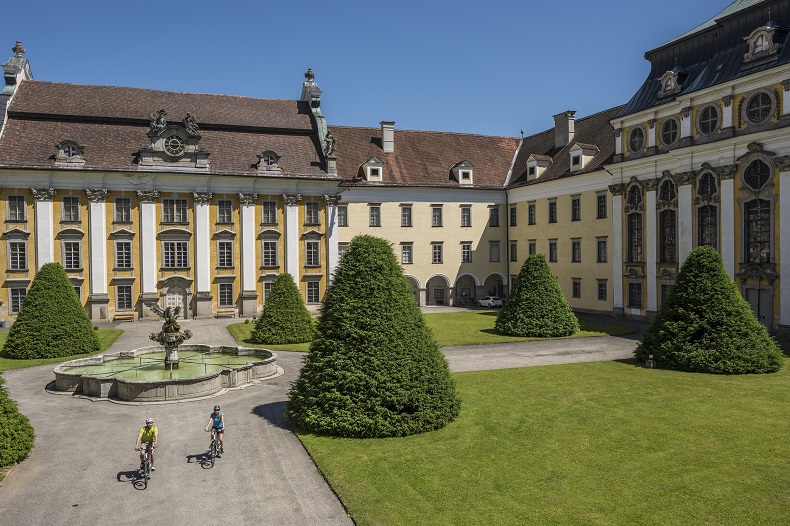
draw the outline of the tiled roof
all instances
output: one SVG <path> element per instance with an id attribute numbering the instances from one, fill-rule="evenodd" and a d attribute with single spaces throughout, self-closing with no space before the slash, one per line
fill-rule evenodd
<path id="1" fill-rule="evenodd" d="M 394 153 L 383 153 L 380 128 L 365 128 L 330 126 L 330 130 L 336 139 L 338 164 L 338 174 L 344 179 L 349 180 L 358 175 L 361 165 L 373 157 L 378 157 L 383 163 L 382 183 L 367 183 L 363 180 L 361 184 L 428 186 L 459 187 L 458 183 L 450 179 L 451 167 L 466 159 L 473 167 L 474 188 L 502 188 L 504 184 L 519 142 L 518 138 L 429 131 L 394 130 Z"/>
<path id="2" fill-rule="evenodd" d="M 269 149 L 281 156 L 279 163 L 283 176 L 326 176 L 317 135 L 307 102 L 259 99 L 231 96 L 165 92 L 139 89 L 22 81 L 9 108 L 9 118 L 0 141 L 0 166 L 54 167 L 55 145 L 65 140 L 74 141 L 84 148 L 85 169 L 113 169 L 128 170 L 145 169 L 136 165 L 136 153 L 149 142 L 149 114 L 162 108 L 167 111 L 170 123 L 180 123 L 187 112 L 197 115 L 201 136 L 199 147 L 209 153 L 210 173 L 256 173 L 257 155 Z"/>
<path id="3" fill-rule="evenodd" d="M 610 161 L 614 153 L 614 133 L 609 121 L 623 106 L 618 106 L 587 117 L 575 120 L 574 126 L 575 130 L 574 139 L 567 145 L 559 149 L 554 147 L 555 131 L 550 129 L 535 135 L 524 138 L 513 168 L 513 175 L 511 179 L 511 186 L 519 186 L 523 184 L 534 184 L 598 170 L 603 165 Z M 585 168 L 580 171 L 570 172 L 570 150 L 576 143 L 586 149 L 593 149 L 597 147 L 599 150 L 590 162 L 586 163 Z M 527 160 L 531 154 L 535 157 L 542 155 L 549 155 L 553 161 L 542 173 L 539 178 L 527 183 Z"/>

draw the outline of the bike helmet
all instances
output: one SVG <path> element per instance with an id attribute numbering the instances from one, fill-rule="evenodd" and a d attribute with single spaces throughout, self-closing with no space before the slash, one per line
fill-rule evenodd
<path id="1" fill-rule="evenodd" d="M 151 417 L 147 418 L 145 422 L 148 423 L 152 423 L 154 422 L 153 418 L 149 418 Z"/>
<path id="2" fill-rule="evenodd" d="M 219 405 L 215 405 L 214 407 L 214 411 L 216 411 L 220 410 L 220 406 Z"/>

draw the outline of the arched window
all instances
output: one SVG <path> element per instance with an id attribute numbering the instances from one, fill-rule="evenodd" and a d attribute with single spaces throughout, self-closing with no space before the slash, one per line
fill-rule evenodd
<path id="1" fill-rule="evenodd" d="M 634 185 L 628 190 L 627 204 L 633 207 L 639 206 L 642 202 L 642 196 L 641 189 L 638 185 Z"/>
<path id="2" fill-rule="evenodd" d="M 705 199 L 709 199 L 717 193 L 716 183 L 713 174 L 708 172 L 702 175 L 698 182 L 697 191 L 697 195 L 701 198 Z"/>
<path id="3" fill-rule="evenodd" d="M 671 180 L 666 180 L 661 184 L 659 196 L 660 201 L 665 202 L 669 202 L 673 201 L 676 197 L 676 192 L 675 185 Z"/>

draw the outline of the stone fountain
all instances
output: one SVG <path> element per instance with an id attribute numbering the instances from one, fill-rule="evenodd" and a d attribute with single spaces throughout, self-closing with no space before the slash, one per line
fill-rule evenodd
<path id="1" fill-rule="evenodd" d="M 181 331 L 180 327 L 176 320 L 180 312 L 180 306 L 174 307 L 169 307 L 162 309 L 157 303 L 146 303 L 145 305 L 156 313 L 164 318 L 164 322 L 161 331 L 157 333 L 151 333 L 149 336 L 150 339 L 159 343 L 165 350 L 165 359 L 164 364 L 166 368 L 177 368 L 179 363 L 178 348 L 184 341 L 192 337 L 192 332 L 188 330 Z"/>

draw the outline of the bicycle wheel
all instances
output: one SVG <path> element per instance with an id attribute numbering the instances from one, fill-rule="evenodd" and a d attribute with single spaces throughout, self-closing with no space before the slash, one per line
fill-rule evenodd
<path id="1" fill-rule="evenodd" d="M 215 463 L 216 456 L 218 451 L 217 446 L 217 441 L 215 437 L 212 441 L 210 453 L 210 461 L 211 467 L 213 467 Z"/>
<path id="2" fill-rule="evenodd" d="M 147 486 L 150 474 L 150 454 L 146 454 L 146 456 L 144 464 L 144 488 L 147 488 Z"/>

